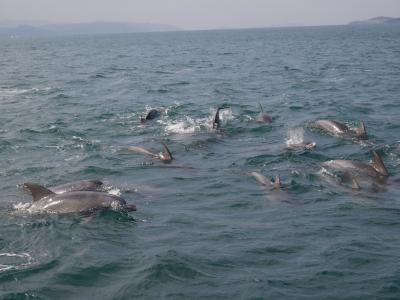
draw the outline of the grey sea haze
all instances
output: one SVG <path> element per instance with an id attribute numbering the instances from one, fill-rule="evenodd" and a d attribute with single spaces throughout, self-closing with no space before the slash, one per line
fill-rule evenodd
<path id="1" fill-rule="evenodd" d="M 400 231 L 399 175 L 400 145 L 398 116 L 400 112 L 400 26 L 334 26 L 323 27 L 181 32 L 0 40 L 0 297 L 6 299 L 77 299 L 186 298 L 275 299 L 398 299 L 400 295 Z M 137 212 L 125 213 L 110 211 L 98 214 L 88 223 L 78 215 L 32 214 L 26 207 L 32 198 L 16 186 L 27 181 L 52 186 L 81 179 L 97 179 L 105 181 L 111 191 L 137 206 Z M 378 150 L 391 174 L 386 184 L 379 187 L 366 183 L 356 192 L 325 179 L 320 163 L 332 159 L 353 159 L 370 163 L 370 150 Z M 364 119 L 370 140 L 363 142 L 337 138 L 309 128 L 309 123 L 318 119 L 335 119 L 353 127 Z M 175 159 L 170 165 L 145 156 L 123 152 L 124 147 L 139 146 L 157 153 L 162 150 L 161 142 L 167 143 Z M 264 189 L 248 174 L 255 171 L 272 179 L 279 173 L 287 195 L 283 197 Z M 303 140 L 317 142 L 315 151 L 286 150 L 286 140 Z M 222 124 L 219 131 L 210 130 L 214 110 L 221 104 L 230 108 L 221 111 Z M 274 121 L 268 125 L 255 123 L 259 101 Z M 143 126 L 139 117 L 152 108 L 160 109 L 161 116 Z"/>

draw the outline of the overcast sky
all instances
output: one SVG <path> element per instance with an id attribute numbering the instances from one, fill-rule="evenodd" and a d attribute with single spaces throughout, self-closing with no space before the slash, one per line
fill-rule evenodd
<path id="1" fill-rule="evenodd" d="M 17 20 L 61 22 L 82 22 L 103 21 L 160 23 L 174 25 L 184 29 L 203 29 L 233 27 L 260 27 L 294 25 L 319 25 L 342 24 L 355 20 L 362 20 L 377 16 L 385 16 L 400 17 L 400 0 L 0 0 L 0 22 Z"/>

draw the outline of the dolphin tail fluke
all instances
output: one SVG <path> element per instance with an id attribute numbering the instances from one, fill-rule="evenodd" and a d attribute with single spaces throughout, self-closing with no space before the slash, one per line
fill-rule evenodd
<path id="1" fill-rule="evenodd" d="M 49 195 L 55 194 L 53 192 L 46 188 L 42 186 L 32 183 L 25 183 L 22 185 L 25 189 L 29 190 L 32 195 L 33 199 L 33 201 L 37 201 Z"/>
<path id="2" fill-rule="evenodd" d="M 162 153 L 162 160 L 169 161 L 170 161 L 174 158 L 173 157 L 170 151 L 167 146 L 163 141 L 162 144 L 164 149 Z"/>
<path id="3" fill-rule="evenodd" d="M 384 176 L 388 176 L 389 174 L 385 166 L 381 157 L 376 151 L 372 151 L 372 165 L 375 170 L 379 173 Z"/>
<path id="4" fill-rule="evenodd" d="M 260 111 L 263 112 L 263 108 L 260 102 L 258 103 L 259 105 Z"/>
<path id="5" fill-rule="evenodd" d="M 357 127 L 355 131 L 356 131 L 356 136 L 361 139 L 367 139 L 367 135 L 364 122 L 361 120 L 358 127 Z"/>

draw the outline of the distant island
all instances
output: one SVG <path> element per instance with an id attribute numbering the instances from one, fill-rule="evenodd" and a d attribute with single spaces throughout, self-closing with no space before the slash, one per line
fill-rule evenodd
<path id="1" fill-rule="evenodd" d="M 354 21 L 349 23 L 348 25 L 372 25 L 391 24 L 399 24 L 400 26 L 400 18 L 396 18 L 380 16 L 381 17 L 370 18 L 372 19 L 361 21 Z"/>
<path id="2" fill-rule="evenodd" d="M 75 23 L 55 24 L 33 25 L 29 25 L 23 24 L 19 25 L 3 23 L 0 24 L 0 37 L 29 37 L 52 36 L 79 35 L 108 34 L 126 33 L 145 32 L 155 32 L 176 31 L 181 30 L 174 26 L 161 24 L 141 23 L 128 23 L 106 22 L 96 22 L 92 23 Z"/>

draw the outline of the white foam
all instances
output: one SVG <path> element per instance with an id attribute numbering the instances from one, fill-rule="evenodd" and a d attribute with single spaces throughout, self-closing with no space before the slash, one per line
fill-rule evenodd
<path id="1" fill-rule="evenodd" d="M 200 127 L 201 121 L 194 119 L 190 117 L 186 116 L 186 120 L 169 123 L 166 123 L 165 132 L 169 133 L 188 134 L 200 131 L 201 127 L 201 125 Z"/>
<path id="2" fill-rule="evenodd" d="M 109 184 L 105 184 L 104 186 L 103 184 L 103 190 L 109 194 L 117 196 L 121 196 L 121 191 L 120 189 Z"/>
<path id="3" fill-rule="evenodd" d="M 33 261 L 34 261 L 32 257 L 29 253 L 19 253 L 21 254 L 10 252 L 6 252 L 4 253 L 0 253 L 0 262 L 2 262 L 2 260 L 6 260 L 4 263 L 0 263 L 0 272 L 4 272 L 10 270 L 17 270 L 26 268 L 31 265 L 32 265 Z M 24 260 L 18 264 L 17 262 L 12 263 L 7 261 L 7 258 L 22 259 L 20 260 Z"/>

